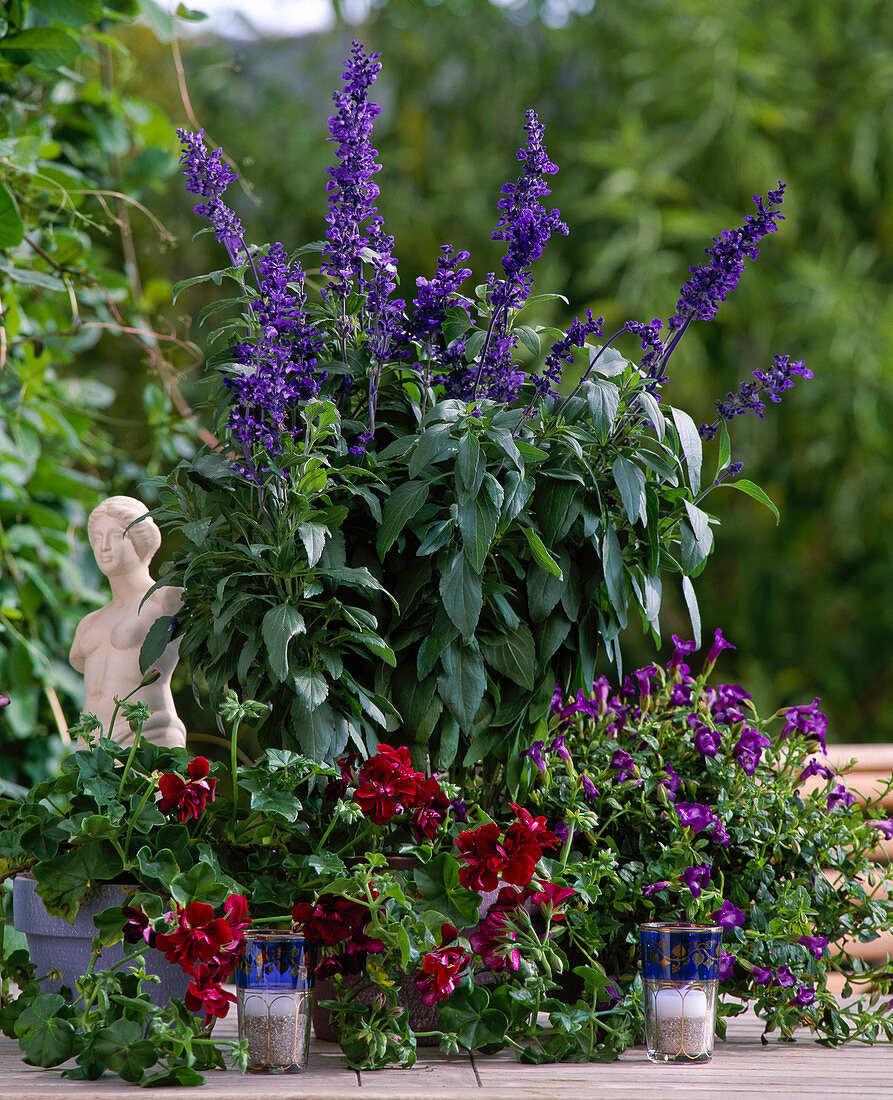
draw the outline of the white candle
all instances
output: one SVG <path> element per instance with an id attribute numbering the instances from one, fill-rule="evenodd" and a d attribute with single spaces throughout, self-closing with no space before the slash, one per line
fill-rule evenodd
<path id="1" fill-rule="evenodd" d="M 654 1014 L 656 1019 L 677 1018 L 684 1017 L 688 1019 L 705 1019 L 707 1015 L 707 997 L 703 990 L 684 985 L 676 988 L 664 988 L 657 991 L 654 997 Z"/>

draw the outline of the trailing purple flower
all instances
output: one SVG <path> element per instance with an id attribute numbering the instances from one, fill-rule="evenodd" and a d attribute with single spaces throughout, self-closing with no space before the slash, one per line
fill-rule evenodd
<path id="1" fill-rule="evenodd" d="M 522 758 L 529 758 L 541 773 L 545 773 L 546 769 L 546 765 L 543 758 L 544 740 L 537 740 L 527 749 L 520 751 L 519 756 Z"/>
<path id="2" fill-rule="evenodd" d="M 826 780 L 834 779 L 837 774 L 833 768 L 816 759 L 811 759 L 801 772 L 797 780 L 797 785 L 801 784 L 805 779 L 815 776 L 819 776 Z"/>
<path id="3" fill-rule="evenodd" d="M 848 791 L 843 783 L 838 783 L 833 790 L 828 793 L 826 800 L 826 808 L 830 811 L 839 805 L 844 809 L 849 809 L 855 802 L 855 795 Z"/>
<path id="4" fill-rule="evenodd" d="M 788 707 L 785 713 L 785 723 L 779 738 L 784 739 L 795 732 L 800 732 L 807 741 L 813 740 L 818 743 L 822 751 L 826 752 L 826 738 L 828 719 L 818 708 L 820 698 L 816 696 L 811 704 Z"/>
<path id="5" fill-rule="evenodd" d="M 709 672 L 713 667 L 721 652 L 725 649 L 730 649 L 735 650 L 736 646 L 724 639 L 721 628 L 716 628 L 714 635 L 714 639 L 708 654 L 705 664 L 705 669 Z"/>
<path id="6" fill-rule="evenodd" d="M 741 927 L 745 922 L 745 915 L 744 911 L 734 905 L 731 901 L 725 900 L 720 908 L 710 913 L 709 917 L 712 922 L 726 929 Z"/>
<path id="7" fill-rule="evenodd" d="M 619 749 L 614 752 L 611 759 L 610 766 L 617 770 L 616 782 L 621 783 L 633 777 L 635 773 L 635 765 L 632 756 L 624 750 Z"/>
<path id="8" fill-rule="evenodd" d="M 744 772 L 749 776 L 753 776 L 760 761 L 763 749 L 770 745 L 769 739 L 755 729 L 745 725 L 742 729 L 741 733 L 732 750 L 732 754 Z"/>
<path id="9" fill-rule="evenodd" d="M 682 883 L 687 887 L 694 898 L 700 897 L 703 888 L 709 886 L 711 879 L 711 866 L 708 864 L 687 867 L 682 871 L 681 876 Z"/>
<path id="10" fill-rule="evenodd" d="M 643 897 L 650 899 L 656 894 L 662 892 L 667 889 L 671 884 L 667 881 L 660 881 L 643 886 L 642 891 Z"/>

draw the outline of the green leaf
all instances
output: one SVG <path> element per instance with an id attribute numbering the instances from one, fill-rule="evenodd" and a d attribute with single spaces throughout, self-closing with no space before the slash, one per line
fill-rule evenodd
<path id="1" fill-rule="evenodd" d="M 60 994 L 41 994 L 16 1018 L 15 1029 L 25 1060 L 30 1064 L 45 1067 L 55 1067 L 69 1058 L 75 1053 L 77 1032 L 70 1020 L 59 1017 L 59 1012 L 67 1004 Z"/>
<path id="2" fill-rule="evenodd" d="M 431 902 L 433 907 L 443 914 L 444 918 L 460 928 L 476 922 L 480 900 L 479 896 L 463 887 L 460 883 L 456 859 L 450 854 L 442 853 L 429 862 L 417 865 L 414 870 L 413 875 L 419 894 L 424 901 Z"/>
<path id="3" fill-rule="evenodd" d="M 531 327 L 524 325 L 517 325 L 512 330 L 515 335 L 517 335 L 526 348 L 530 351 L 533 356 L 538 358 L 541 354 L 541 343 L 539 335 Z"/>
<path id="4" fill-rule="evenodd" d="M 300 523 L 298 527 L 298 534 L 304 546 L 308 561 L 308 565 L 312 568 L 318 563 L 325 546 L 326 539 L 329 533 L 328 529 L 322 525 L 311 523 Z"/>
<path id="5" fill-rule="evenodd" d="M 620 391 L 614 383 L 601 379 L 590 379 L 581 387 L 588 404 L 593 426 L 600 440 L 604 441 L 609 435 L 619 407 L 620 397 Z"/>
<path id="6" fill-rule="evenodd" d="M 194 901 L 204 902 L 215 907 L 222 905 L 229 891 L 225 885 L 218 882 L 214 869 L 205 860 L 199 859 L 188 870 L 177 875 L 170 882 L 170 896 L 181 906 L 186 906 Z"/>
<path id="7" fill-rule="evenodd" d="M 534 480 L 519 471 L 510 470 L 505 477 L 504 496 L 500 517 L 500 525 L 504 531 L 511 523 L 524 509 L 535 488 Z"/>
<path id="8" fill-rule="evenodd" d="M 477 573 L 481 572 L 495 534 L 500 511 L 487 493 L 481 492 L 458 509 L 458 519 L 465 552 L 472 569 Z"/>
<path id="9" fill-rule="evenodd" d="M 153 887 L 157 884 L 167 890 L 167 884 L 181 872 L 173 852 L 168 848 L 163 848 L 157 851 L 145 845 L 138 852 L 136 858 L 140 874 L 147 887 Z"/>
<path id="10" fill-rule="evenodd" d="M 690 577 L 682 576 L 682 586 L 683 594 L 688 611 L 693 631 L 694 640 L 698 649 L 701 644 L 701 622 L 697 598 Z"/>
<path id="11" fill-rule="evenodd" d="M 377 537 L 376 546 L 379 557 L 383 558 L 386 552 L 393 544 L 405 525 L 418 511 L 427 499 L 429 492 L 429 481 L 409 481 L 398 486 L 385 501 L 382 510 L 382 521 Z"/>
<path id="12" fill-rule="evenodd" d="M 140 672 L 145 674 L 153 664 L 161 658 L 171 640 L 172 633 L 171 628 L 172 619 L 170 615 L 165 615 L 156 619 L 148 630 L 140 650 L 139 659 Z"/>
<path id="13" fill-rule="evenodd" d="M 686 574 L 693 575 L 709 554 L 713 545 L 713 536 L 706 513 L 688 501 L 683 501 L 689 522 L 681 521 L 680 527 L 681 565 Z"/>
<path id="14" fill-rule="evenodd" d="M 52 20 L 73 27 L 79 27 L 89 23 L 98 22 L 102 15 L 102 8 L 99 0 L 31 0 L 31 6 Z"/>
<path id="15" fill-rule="evenodd" d="M 548 546 L 553 546 L 564 538 L 581 512 L 582 498 L 579 486 L 572 482 L 557 480 L 549 482 L 540 479 L 535 495 L 535 506 L 544 541 Z"/>
<path id="16" fill-rule="evenodd" d="M 666 423 L 660 406 L 656 399 L 649 391 L 643 389 L 636 392 L 636 399 L 642 411 L 652 425 L 659 440 L 663 442 L 666 432 Z"/>
<path id="17" fill-rule="evenodd" d="M 458 448 L 458 443 L 451 435 L 450 425 L 439 425 L 422 432 L 408 462 L 408 473 L 411 478 L 415 478 L 428 465 L 435 464 L 450 455 L 455 454 Z"/>
<path id="18" fill-rule="evenodd" d="M 309 707 L 302 696 L 295 696 L 290 711 L 290 729 L 286 731 L 286 736 L 291 742 L 285 746 L 291 748 L 314 760 L 330 760 L 343 748 L 348 736 L 344 720 L 336 715 L 329 703 L 325 702 L 314 708 Z"/>
<path id="19" fill-rule="evenodd" d="M 24 235 L 24 225 L 15 200 L 6 183 L 0 183 L 0 249 L 15 248 L 21 243 Z"/>
<path id="20" fill-rule="evenodd" d="M 595 371 L 605 377 L 614 377 L 624 372 L 631 364 L 614 348 L 597 345 L 586 345 L 590 358 L 590 363 Z"/>
<path id="21" fill-rule="evenodd" d="M 465 638 L 473 637 L 482 609 L 482 593 L 481 578 L 477 572 L 472 569 L 464 551 L 459 551 L 454 557 L 449 567 L 442 575 L 439 584 L 439 590 L 444 609 L 452 622 Z"/>
<path id="22" fill-rule="evenodd" d="M 306 632 L 306 626 L 302 615 L 287 603 L 266 611 L 262 623 L 262 633 L 271 670 L 279 682 L 284 681 L 288 675 L 288 644 L 295 635 Z"/>
<path id="23" fill-rule="evenodd" d="M 622 552 L 614 526 L 609 524 L 605 533 L 602 544 L 602 558 L 609 598 L 616 613 L 621 626 L 625 628 L 627 619 L 627 601 L 624 574 L 624 568 Z"/>
<path id="24" fill-rule="evenodd" d="M 690 486 L 693 494 L 697 495 L 700 489 L 700 483 L 702 459 L 702 448 L 701 437 L 695 424 L 689 414 L 672 406 L 670 410 L 675 425 L 683 455 L 688 469 Z"/>
<path id="25" fill-rule="evenodd" d="M 561 614 L 557 613 L 549 617 L 544 625 L 538 632 L 538 639 L 539 661 L 541 666 L 545 666 L 567 638 L 571 627 L 571 622 Z"/>
<path id="26" fill-rule="evenodd" d="M 55 28 L 41 28 L 33 27 L 0 39 L 0 51 L 21 54 L 21 64 L 32 63 L 40 68 L 52 71 L 68 66 L 75 61 L 81 51 L 80 45 L 74 37 L 66 32 Z"/>
<path id="27" fill-rule="evenodd" d="M 612 467 L 612 472 L 615 483 L 619 491 L 629 522 L 633 525 L 638 519 L 647 524 L 645 489 L 645 474 L 637 464 L 622 456 L 618 456 Z"/>
<path id="28" fill-rule="evenodd" d="M 135 1083 L 141 1081 L 145 1070 L 159 1061 L 154 1042 L 143 1038 L 143 1025 L 134 1020 L 115 1020 L 112 1025 L 101 1028 L 94 1037 L 94 1048 L 96 1056 L 111 1070 L 128 1082 Z"/>
<path id="29" fill-rule="evenodd" d="M 417 671 L 419 679 L 425 679 L 434 668 L 444 649 L 456 638 L 458 630 L 441 605 L 435 614 L 433 628 L 420 645 L 417 658 Z"/>
<path id="30" fill-rule="evenodd" d="M 736 489 L 742 492 L 766 506 L 774 515 L 776 519 L 776 526 L 780 521 L 780 514 L 778 509 L 772 501 L 760 487 L 748 479 L 739 479 L 735 481 L 728 481 L 721 483 L 722 486 Z"/>
<path id="31" fill-rule="evenodd" d="M 523 529 L 528 542 L 534 560 L 541 568 L 554 575 L 558 580 L 563 580 L 562 570 L 537 533 L 530 526 Z"/>
<path id="32" fill-rule="evenodd" d="M 514 632 L 504 635 L 497 644 L 482 646 L 483 655 L 488 663 L 499 672 L 527 690 L 533 690 L 536 665 L 536 657 L 534 639 L 528 626 L 524 623 L 520 623 Z"/>
<path id="33" fill-rule="evenodd" d="M 292 679 L 295 689 L 306 701 L 311 708 L 321 705 L 326 699 L 329 693 L 328 683 L 325 676 L 317 670 L 306 668 L 300 670 L 293 675 Z"/>
<path id="34" fill-rule="evenodd" d="M 72 923 L 82 901 L 94 884 L 113 882 L 123 869 L 122 860 L 105 840 L 81 844 L 73 848 L 64 859 L 54 864 L 38 864 L 32 872 L 38 884 L 37 891 L 43 899 L 50 915 L 61 917 Z"/>
<path id="35" fill-rule="evenodd" d="M 727 467 L 730 463 L 731 459 L 731 442 L 727 422 L 722 419 L 720 428 L 718 454 L 716 472 L 716 480 Z"/>
<path id="36" fill-rule="evenodd" d="M 480 652 L 470 646 L 452 644 L 444 650 L 442 657 L 444 672 L 437 680 L 438 692 L 448 711 L 466 733 L 472 729 L 474 721 L 483 699 L 486 683 L 484 663 Z"/>

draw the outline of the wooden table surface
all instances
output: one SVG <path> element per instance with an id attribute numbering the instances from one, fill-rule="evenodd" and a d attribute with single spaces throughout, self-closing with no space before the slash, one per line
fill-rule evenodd
<path id="1" fill-rule="evenodd" d="M 893 1044 L 851 1045 L 836 1049 L 821 1048 L 805 1034 L 797 1042 L 760 1044 L 761 1022 L 750 1014 L 728 1022 L 729 1042 L 717 1043 L 713 1061 L 701 1066 L 668 1066 L 649 1063 L 641 1047 L 627 1051 L 615 1064 L 521 1066 L 509 1055 L 448 1057 L 434 1048 L 423 1048 L 414 1068 L 359 1073 L 346 1069 L 337 1045 L 312 1040 L 309 1067 L 303 1075 L 244 1075 L 234 1071 L 208 1073 L 203 1088 L 167 1088 L 155 1094 L 162 1100 L 233 1100 L 237 1097 L 306 1100 L 328 1100 L 355 1096 L 357 1100 L 410 1100 L 432 1097 L 454 1100 L 561 1098 L 605 1097 L 614 1100 L 653 1100 L 669 1096 L 697 1100 L 708 1098 L 764 1097 L 779 1100 L 791 1098 L 893 1100 Z M 116 1078 L 105 1077 L 93 1082 L 65 1081 L 58 1071 L 25 1066 L 14 1042 L 0 1037 L 0 1099 L 43 1098 L 50 1100 L 135 1100 L 141 1092 Z M 235 1019 L 222 1020 L 222 1035 L 233 1034 Z"/>

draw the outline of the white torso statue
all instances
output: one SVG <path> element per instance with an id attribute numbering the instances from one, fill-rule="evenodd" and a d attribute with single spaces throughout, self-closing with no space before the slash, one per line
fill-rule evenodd
<path id="1" fill-rule="evenodd" d="M 146 517 L 125 532 L 128 525 L 146 515 L 147 507 L 135 498 L 115 495 L 99 504 L 88 517 L 88 535 L 98 566 L 110 582 L 113 597 L 109 603 L 86 616 L 77 627 L 69 658 L 71 665 L 85 676 L 85 712 L 94 714 L 101 720 L 105 733 L 124 746 L 133 743 L 133 734 L 120 711 L 113 730 L 108 729 L 117 698 L 123 698 L 142 681 L 139 663 L 140 650 L 150 627 L 162 615 L 174 616 L 181 604 L 179 588 L 160 588 L 140 606 L 153 582 L 148 565 L 161 544 L 161 534 L 153 519 Z M 186 729 L 177 715 L 170 687 L 171 677 L 178 658 L 178 642 L 172 642 L 152 667 L 161 672 L 158 680 L 137 692 L 131 699 L 144 701 L 151 713 L 141 732 L 147 740 L 165 747 L 186 746 Z"/>

